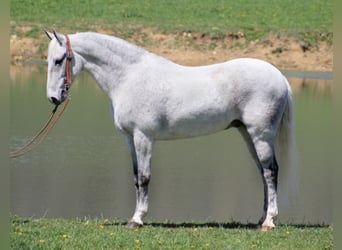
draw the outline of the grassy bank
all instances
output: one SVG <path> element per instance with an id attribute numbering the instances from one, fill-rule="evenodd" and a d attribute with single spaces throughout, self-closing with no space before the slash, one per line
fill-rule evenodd
<path id="1" fill-rule="evenodd" d="M 262 232 L 252 224 L 220 223 L 148 223 L 142 229 L 130 230 L 126 228 L 125 223 L 112 221 L 105 219 L 82 220 L 78 219 L 67 220 L 63 219 L 26 219 L 18 217 L 11 217 L 12 223 L 10 237 L 11 249 L 312 249 L 333 249 L 333 228 L 330 226 L 280 225 L 274 231 Z"/>
<path id="2" fill-rule="evenodd" d="M 108 1 L 104 0 L 90 1 L 56 1 L 34 0 L 23 1 L 17 0 L 11 0 L 11 19 L 26 22 L 38 23 L 48 27 L 54 25 L 75 28 L 80 24 L 87 26 L 104 24 L 114 28 L 122 28 L 126 30 L 133 26 L 140 26 L 157 28 L 163 31 L 178 31 L 191 30 L 195 32 L 245 31 L 245 33 L 278 31 L 289 32 L 303 32 L 312 31 L 325 32 L 332 31 L 332 1 L 314 0 L 293 1 L 289 0 L 258 1 L 246 0 L 227 1 L 217 0 L 207 1 L 203 0 L 173 1 L 156 0 L 152 1 Z"/>
<path id="3" fill-rule="evenodd" d="M 35 27 L 24 35 L 38 36 L 43 28 L 54 28 L 65 31 L 79 31 L 100 28 L 113 30 L 116 34 L 125 38 L 130 37 L 135 33 L 139 33 L 141 27 L 148 27 L 163 32 L 181 32 L 185 31 L 200 32 L 218 38 L 228 34 L 234 35 L 241 31 L 247 40 L 252 40 L 264 37 L 271 32 L 277 34 L 285 34 L 311 40 L 320 39 L 327 39 L 326 33 L 332 33 L 332 1 L 314 0 L 293 1 L 289 0 L 258 1 L 247 0 L 227 1 L 217 0 L 207 1 L 203 0 L 173 1 L 156 0 L 152 1 L 110 1 L 102 0 L 92 1 L 88 0 L 78 1 L 59 1 L 29 0 L 25 1 L 10 0 L 10 13 L 12 22 L 12 33 L 17 25 L 22 26 L 29 25 Z M 26 33 L 24 28 L 21 33 Z"/>
<path id="4" fill-rule="evenodd" d="M 143 1 L 116 1 L 96 0 L 62 1 L 29 0 L 25 1 L 11 0 L 10 4 L 11 56 L 11 62 L 46 60 L 47 40 L 43 30 L 50 30 L 55 29 L 60 32 L 69 33 L 84 31 L 93 31 L 117 36 L 134 43 L 152 52 L 166 57 L 178 63 L 186 65 L 200 65 L 220 62 L 237 57 L 255 57 L 266 60 L 283 69 L 332 71 L 332 49 L 333 35 L 332 30 L 333 10 L 332 1 L 316 0 L 293 1 L 289 0 L 260 1 L 244 0 L 229 1 L 219 0 L 189 0 L 167 1 L 163 0 Z"/>

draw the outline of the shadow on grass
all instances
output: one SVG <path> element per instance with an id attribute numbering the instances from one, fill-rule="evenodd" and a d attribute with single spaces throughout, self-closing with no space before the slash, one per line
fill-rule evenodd
<path id="1" fill-rule="evenodd" d="M 235 229 L 260 229 L 260 224 L 251 223 L 229 222 L 174 222 L 166 221 L 164 222 L 145 222 L 144 225 L 145 226 L 164 228 L 214 228 Z M 276 224 L 277 227 L 293 227 L 301 229 L 310 228 L 326 228 L 331 225 L 325 224 L 320 224 L 290 223 Z M 32 222 L 28 219 L 15 216 L 11 217 L 12 224 L 24 224 Z M 101 224 L 104 226 L 126 226 L 128 221 L 115 221 Z"/>
<path id="2" fill-rule="evenodd" d="M 147 222 L 143 224 L 145 226 L 165 228 L 213 228 L 236 229 L 260 229 L 260 224 L 250 223 L 228 222 L 223 223 L 217 222 Z M 326 228 L 330 226 L 325 224 L 277 224 L 276 227 L 293 227 L 301 229 L 310 228 Z M 123 226 L 127 225 L 127 222 L 115 222 L 113 223 L 107 223 L 103 226 Z"/>
<path id="3" fill-rule="evenodd" d="M 258 224 L 248 223 L 228 222 L 230 223 L 209 222 L 202 222 L 204 223 L 196 222 L 184 222 L 180 223 L 166 222 L 148 222 L 144 224 L 147 226 L 157 227 L 170 228 L 196 228 L 194 227 L 200 228 L 204 228 L 208 227 L 215 228 L 238 229 L 256 229 L 260 226 Z"/>

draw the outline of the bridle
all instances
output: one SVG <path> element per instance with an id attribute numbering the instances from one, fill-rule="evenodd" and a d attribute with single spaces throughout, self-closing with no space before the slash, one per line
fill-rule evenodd
<path id="1" fill-rule="evenodd" d="M 73 81 L 72 76 L 72 62 L 73 54 L 71 48 L 70 40 L 67 34 L 65 34 L 66 42 L 66 61 L 64 73 L 64 92 L 65 90 L 68 95 L 68 92 Z"/>

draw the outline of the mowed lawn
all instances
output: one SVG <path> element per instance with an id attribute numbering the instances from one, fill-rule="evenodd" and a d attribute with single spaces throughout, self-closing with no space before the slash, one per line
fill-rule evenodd
<path id="1" fill-rule="evenodd" d="M 253 224 L 225 223 L 201 223 L 197 222 L 171 223 L 167 222 L 157 223 L 147 223 L 143 228 L 132 230 L 127 228 L 124 222 L 118 222 L 106 219 L 68 219 L 26 219 L 18 217 L 12 217 L 12 226 L 10 236 L 11 249 L 301 249 L 320 249 L 333 249 L 333 230 L 332 226 L 284 225 L 278 226 L 274 231 L 262 232 Z"/>

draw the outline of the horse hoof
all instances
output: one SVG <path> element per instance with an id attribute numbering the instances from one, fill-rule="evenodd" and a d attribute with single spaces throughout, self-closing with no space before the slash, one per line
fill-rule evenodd
<path id="1" fill-rule="evenodd" d="M 129 221 L 127 225 L 128 228 L 130 229 L 134 229 L 141 228 L 143 225 L 139 223 L 133 221 Z"/>
<path id="2" fill-rule="evenodd" d="M 264 232 L 275 229 L 275 226 L 263 225 L 261 225 L 261 231 Z"/>

